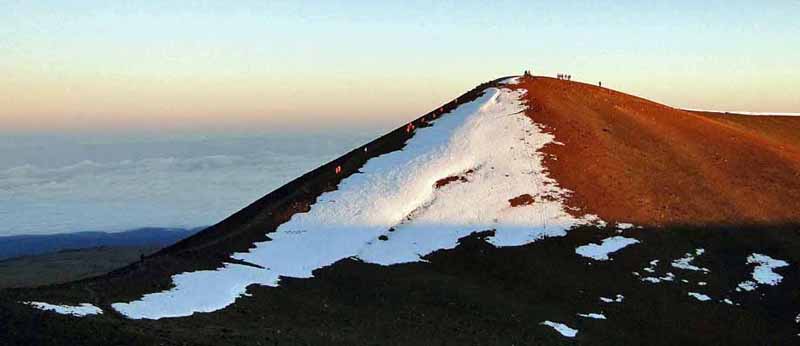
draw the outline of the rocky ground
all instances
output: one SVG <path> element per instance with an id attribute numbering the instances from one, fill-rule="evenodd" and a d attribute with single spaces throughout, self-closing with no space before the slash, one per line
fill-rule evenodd
<path id="1" fill-rule="evenodd" d="M 482 240 L 482 233 L 463 239 L 456 249 L 438 252 L 426 257 L 429 262 L 385 267 L 346 259 L 316 272 L 312 279 L 287 279 L 279 288 L 251 287 L 247 296 L 225 310 L 182 318 L 157 320 L 127 320 L 110 312 L 103 315 L 75 318 L 30 309 L 12 302 L 23 297 L 4 295 L 0 307 L 0 330 L 5 330 L 6 344 L 92 345 L 143 344 L 179 345 L 184 344 L 212 345 L 393 344 L 503 344 L 667 345 L 682 344 L 785 345 L 795 344 L 800 328 L 795 319 L 800 312 L 800 296 L 795 289 L 799 284 L 800 225 L 761 225 L 749 227 L 673 227 L 667 231 L 642 228 L 619 231 L 613 228 L 586 227 L 571 231 L 566 237 L 550 238 L 521 247 L 495 248 Z M 751 279 L 754 268 L 745 259 L 753 253 L 762 253 L 792 264 L 774 271 L 784 277 L 778 285 L 761 285 L 753 291 L 737 293 L 738 284 Z M 641 241 L 609 255 L 610 261 L 594 260 L 576 254 L 575 248 L 620 234 Z M 706 251 L 690 263 L 709 272 L 681 269 L 671 264 L 700 248 Z M 574 338 L 566 338 L 541 322 L 560 322 L 578 331 Z M 674 274 L 673 279 L 654 283 L 642 279 L 647 277 L 664 278 Z M 578 316 L 591 313 L 602 314 L 606 320 Z M 688 293 L 708 295 L 709 301 L 700 301 Z"/>

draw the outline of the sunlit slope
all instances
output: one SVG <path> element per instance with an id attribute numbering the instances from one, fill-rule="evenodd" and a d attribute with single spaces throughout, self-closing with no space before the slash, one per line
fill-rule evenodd
<path id="1" fill-rule="evenodd" d="M 560 185 L 574 192 L 567 203 L 607 220 L 617 220 L 649 225 L 702 224 L 779 223 L 800 220 L 800 168 L 800 117 L 729 116 L 701 114 L 680 110 L 612 90 L 591 85 L 541 77 L 524 79 L 521 84 L 527 91 L 525 96 L 530 106 L 528 114 L 564 145 L 549 145 L 543 151 L 549 155 L 544 162 Z"/>

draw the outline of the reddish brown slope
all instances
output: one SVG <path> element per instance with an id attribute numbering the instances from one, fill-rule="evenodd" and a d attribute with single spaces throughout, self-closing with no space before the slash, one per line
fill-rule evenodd
<path id="1" fill-rule="evenodd" d="M 779 223 L 800 221 L 800 142 L 786 126 L 800 128 L 800 118 L 783 119 L 774 123 L 762 117 L 728 119 L 679 110 L 615 91 L 586 84 L 541 77 L 523 79 L 519 86 L 527 89 L 528 113 L 537 123 L 544 124 L 564 145 L 548 145 L 544 151 L 552 155 L 544 161 L 552 176 L 564 187 L 575 192 L 568 202 L 584 212 L 593 213 L 606 220 L 654 225 L 685 224 Z"/>
<path id="2" fill-rule="evenodd" d="M 692 111 L 692 113 L 707 117 L 728 126 L 730 126 L 746 132 L 752 133 L 773 141 L 778 145 L 790 145 L 800 149 L 800 117 L 794 116 L 758 116 L 729 113 L 706 112 Z"/>

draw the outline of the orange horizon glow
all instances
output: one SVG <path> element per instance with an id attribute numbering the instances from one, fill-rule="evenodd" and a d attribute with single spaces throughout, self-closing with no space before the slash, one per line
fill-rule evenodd
<path id="1" fill-rule="evenodd" d="M 12 0 L 0 5 L 0 132 L 117 131 L 159 129 L 179 130 L 270 129 L 303 129 L 393 126 L 418 116 L 485 81 L 533 69 L 535 74 L 552 76 L 560 72 L 570 73 L 576 80 L 594 84 L 602 80 L 604 86 L 675 107 L 760 112 L 800 112 L 796 88 L 800 83 L 800 51 L 792 44 L 800 33 L 800 23 L 784 14 L 800 12 L 800 2 L 768 6 L 740 2 L 719 6 L 683 1 L 655 5 L 629 1 L 574 4 L 532 4 L 514 1 L 489 7 L 473 2 L 412 6 L 394 3 L 377 4 L 281 3 L 242 2 L 235 5 L 210 2 L 191 5 L 170 1 L 153 4 L 56 1 L 47 5 Z"/>

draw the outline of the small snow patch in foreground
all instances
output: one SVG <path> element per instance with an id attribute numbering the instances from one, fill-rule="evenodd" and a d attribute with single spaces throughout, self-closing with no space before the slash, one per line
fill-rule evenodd
<path id="1" fill-rule="evenodd" d="M 605 303 L 620 303 L 624 300 L 624 296 L 620 294 L 617 294 L 615 299 L 603 297 L 600 297 L 600 300 Z"/>
<path id="2" fill-rule="evenodd" d="M 600 313 L 591 313 L 583 314 L 579 313 L 578 316 L 586 318 L 594 319 L 598 319 L 605 320 L 606 318 L 606 316 L 604 314 Z"/>
<path id="3" fill-rule="evenodd" d="M 663 281 L 674 281 L 676 277 L 673 273 L 669 272 L 664 276 L 659 277 L 653 276 L 640 277 L 640 280 L 644 282 L 655 283 L 659 283 Z M 657 273 L 656 272 L 656 268 L 659 262 L 658 258 L 649 262 L 649 266 L 643 268 L 643 271 L 653 274 Z"/>
<path id="4" fill-rule="evenodd" d="M 642 281 L 652 283 L 659 283 L 663 281 L 667 281 L 671 282 L 674 281 L 675 277 L 674 273 L 669 272 L 665 275 L 667 276 L 657 277 L 644 277 L 640 279 Z"/>
<path id="5" fill-rule="evenodd" d="M 700 301 L 708 301 L 712 298 L 704 294 L 693 292 L 689 292 L 688 295 Z"/>
<path id="6" fill-rule="evenodd" d="M 78 306 L 62 305 L 57 305 L 41 302 L 23 302 L 26 304 L 40 310 L 49 311 L 64 315 L 70 315 L 78 317 L 83 317 L 89 315 L 103 314 L 103 311 L 99 308 L 86 302 Z"/>
<path id="7" fill-rule="evenodd" d="M 540 324 L 545 325 L 551 327 L 563 336 L 573 338 L 577 335 L 578 331 L 579 330 L 571 328 L 564 324 L 550 321 L 545 321 Z"/>
<path id="8" fill-rule="evenodd" d="M 642 269 L 645 271 L 651 273 L 655 273 L 655 267 L 658 265 L 659 261 L 660 260 L 656 259 L 649 262 L 649 266 Z"/>
<path id="9" fill-rule="evenodd" d="M 736 290 L 737 292 L 748 291 L 752 291 L 756 289 L 757 288 L 757 284 L 755 282 L 751 281 L 748 280 L 741 283 L 737 286 Z"/>
<path id="10" fill-rule="evenodd" d="M 752 253 L 747 259 L 747 264 L 756 264 L 752 274 L 753 280 L 748 280 L 740 283 L 736 289 L 736 291 L 752 291 L 756 289 L 759 283 L 760 284 L 775 286 L 781 282 L 783 277 L 772 270 L 774 269 L 788 266 L 789 264 L 782 260 L 778 260 L 762 254 Z"/>
<path id="11" fill-rule="evenodd" d="M 622 230 L 626 230 L 634 227 L 634 225 L 630 223 L 617 223 L 616 226 L 617 229 Z"/>
<path id="12" fill-rule="evenodd" d="M 604 239 L 600 245 L 596 244 L 589 244 L 578 247 L 575 251 L 578 254 L 584 257 L 591 258 L 597 260 L 609 260 L 608 255 L 630 245 L 638 243 L 640 242 L 636 239 L 623 237 L 624 236 L 616 236 Z"/>
<path id="13" fill-rule="evenodd" d="M 702 255 L 705 251 L 704 249 L 700 248 L 695 250 L 694 254 L 690 253 L 686 253 L 685 256 L 672 262 L 672 266 L 679 269 L 695 271 L 700 271 L 709 274 L 710 270 L 706 268 L 696 266 L 691 263 L 696 257 Z"/>

